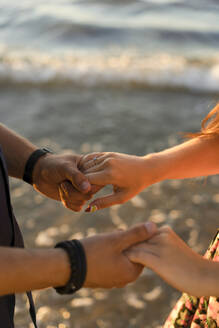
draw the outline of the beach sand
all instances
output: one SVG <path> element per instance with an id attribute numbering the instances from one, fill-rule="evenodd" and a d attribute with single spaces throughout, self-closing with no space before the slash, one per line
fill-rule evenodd
<path id="1" fill-rule="evenodd" d="M 86 89 L 57 87 L 33 88 L 5 86 L 0 89 L 1 109 L 1 121 L 40 146 L 48 146 L 58 152 L 64 149 L 71 149 L 78 153 L 85 153 L 98 150 L 123 152 L 141 155 L 171 146 L 179 142 L 180 138 L 177 132 L 198 130 L 200 122 L 214 102 L 216 96 L 179 92 L 146 90 Z M 152 186 L 124 205 L 110 208 L 91 214 L 71 212 L 58 203 L 38 195 L 29 185 L 16 180 L 11 180 L 12 199 L 14 210 L 22 229 L 27 247 L 51 247 L 58 241 L 70 238 L 79 238 L 97 233 L 111 231 L 115 229 L 128 227 L 135 223 L 151 220 L 159 225 L 168 224 L 196 251 L 203 254 L 218 226 L 219 194 L 219 176 L 206 178 L 180 181 L 167 181 Z M 144 328 L 160 328 L 180 293 L 169 286 L 150 270 L 145 269 L 140 278 L 135 282 L 122 289 L 102 290 L 82 289 L 73 296 L 59 296 L 51 289 L 34 292 L 39 328 L 129 328 L 133 327 Z M 25 304 L 26 300 L 25 296 L 19 295 L 17 299 L 16 318 L 16 328 L 29 328 L 30 321 Z"/>

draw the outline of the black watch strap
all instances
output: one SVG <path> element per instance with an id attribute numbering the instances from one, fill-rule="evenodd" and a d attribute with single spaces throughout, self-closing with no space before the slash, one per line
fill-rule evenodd
<path id="1" fill-rule="evenodd" d="M 56 244 L 55 248 L 63 248 L 66 252 L 68 256 L 70 266 L 71 270 L 70 277 L 68 281 L 65 286 L 57 287 L 55 287 L 56 292 L 62 295 L 65 294 L 72 294 L 79 290 L 83 285 L 86 279 L 87 267 L 86 255 L 83 247 L 80 241 L 78 240 L 67 240 L 69 241 L 64 241 L 57 244 Z"/>
<path id="2" fill-rule="evenodd" d="M 47 154 L 48 153 L 52 153 L 51 151 L 46 148 L 41 148 L 43 149 L 38 149 L 33 152 L 28 159 L 26 163 L 23 178 L 23 180 L 28 183 L 32 185 L 33 183 L 33 178 L 32 176 L 34 167 L 39 158 Z"/>

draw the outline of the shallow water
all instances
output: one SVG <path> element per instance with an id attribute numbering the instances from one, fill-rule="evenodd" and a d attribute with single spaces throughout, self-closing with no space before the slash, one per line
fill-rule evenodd
<path id="1" fill-rule="evenodd" d="M 15 5 L 13 0 L 1 1 L 0 8 L 1 12 L 0 25 L 0 82 L 5 82 L 25 84 L 72 84 L 90 86 L 98 86 L 102 85 L 119 87 L 128 86 L 132 88 L 144 87 L 180 89 L 185 89 L 209 92 L 219 92 L 219 5 L 217 1 L 177 0 L 153 0 L 101 1 L 85 0 L 73 1 L 69 0 L 41 1 L 25 0 Z"/>

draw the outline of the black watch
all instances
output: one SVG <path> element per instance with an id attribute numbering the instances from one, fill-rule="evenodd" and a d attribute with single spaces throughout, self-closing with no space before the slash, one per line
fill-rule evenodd
<path id="1" fill-rule="evenodd" d="M 33 183 L 33 178 L 32 176 L 34 167 L 39 158 L 49 153 L 53 153 L 52 151 L 46 148 L 41 148 L 43 149 L 38 149 L 33 152 L 28 159 L 26 163 L 24 172 L 23 176 L 23 180 L 28 183 L 32 185 Z"/>

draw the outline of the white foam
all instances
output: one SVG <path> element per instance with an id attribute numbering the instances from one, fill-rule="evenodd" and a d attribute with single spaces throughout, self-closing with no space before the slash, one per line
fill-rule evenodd
<path id="1" fill-rule="evenodd" d="M 85 53 L 76 53 L 73 55 L 55 56 L 39 53 L 30 53 L 26 54 L 11 52 L 9 53 L 0 49 L 0 81 L 4 82 L 40 84 L 51 83 L 72 83 L 88 87 L 101 85 L 112 86 L 124 86 L 129 85 L 135 87 L 157 87 L 184 88 L 192 90 L 206 91 L 215 92 L 219 92 L 219 60 L 214 58 L 208 60 L 202 61 L 189 60 L 180 56 L 174 56 L 167 54 L 159 54 L 151 56 L 144 56 L 131 51 L 114 54 L 93 53 L 89 54 Z"/>

